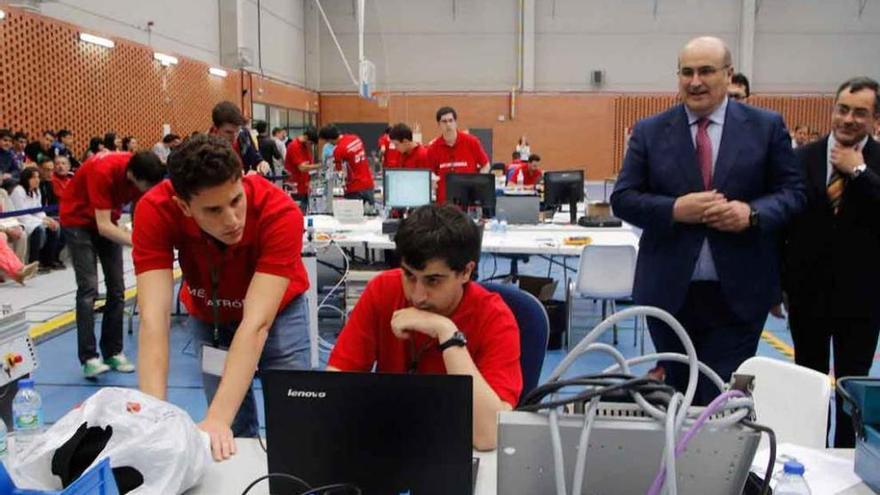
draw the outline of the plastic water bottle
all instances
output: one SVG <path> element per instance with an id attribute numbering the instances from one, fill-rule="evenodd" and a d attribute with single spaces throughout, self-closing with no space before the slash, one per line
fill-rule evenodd
<path id="1" fill-rule="evenodd" d="M 315 232 L 314 221 L 313 217 L 309 216 L 306 221 L 307 222 L 306 231 L 306 243 L 303 249 L 303 255 L 310 256 L 316 255 L 316 249 L 314 245 L 314 240 Z"/>
<path id="2" fill-rule="evenodd" d="M 34 388 L 34 381 L 30 379 L 21 379 L 18 385 L 19 389 L 13 400 L 13 418 L 15 433 L 15 444 L 17 453 L 24 452 L 41 432 L 43 427 L 42 406 L 42 401 L 40 396 Z"/>
<path id="3" fill-rule="evenodd" d="M 772 492 L 776 495 L 811 495 L 811 492 L 803 476 L 805 469 L 802 463 L 795 460 L 789 460 L 784 465 L 783 475 L 779 479 L 776 489 Z"/>
<path id="4" fill-rule="evenodd" d="M 518 190 L 522 190 L 524 186 L 524 170 L 520 170 L 516 172 L 516 186 Z"/>

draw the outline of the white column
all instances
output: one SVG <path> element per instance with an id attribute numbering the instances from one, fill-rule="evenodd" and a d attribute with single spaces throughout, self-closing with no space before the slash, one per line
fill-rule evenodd
<path id="1" fill-rule="evenodd" d="M 535 15 L 535 0 L 521 0 L 521 10 L 520 15 L 521 23 L 520 50 L 520 67 L 522 72 L 520 81 L 522 91 L 534 91 L 535 83 L 535 32 L 536 28 Z"/>
<path id="2" fill-rule="evenodd" d="M 739 48 L 739 65 L 736 70 L 746 75 L 750 81 L 753 79 L 755 32 L 757 9 L 757 0 L 742 0 Z"/>

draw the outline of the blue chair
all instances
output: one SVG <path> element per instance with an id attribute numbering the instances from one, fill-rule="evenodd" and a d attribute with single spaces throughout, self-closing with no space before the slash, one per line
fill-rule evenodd
<path id="1" fill-rule="evenodd" d="M 502 284 L 486 283 L 481 285 L 489 291 L 499 294 L 512 312 L 517 322 L 520 332 L 521 355 L 520 359 L 523 382 L 523 388 L 520 397 L 522 398 L 537 386 L 539 381 L 549 337 L 549 320 L 545 309 L 541 302 L 534 296 L 510 284 Z"/>

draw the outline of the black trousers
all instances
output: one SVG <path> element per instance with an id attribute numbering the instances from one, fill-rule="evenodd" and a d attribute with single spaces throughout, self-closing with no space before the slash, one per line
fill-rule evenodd
<path id="1" fill-rule="evenodd" d="M 684 306 L 673 316 L 681 323 L 694 345 L 699 360 L 714 370 L 726 383 L 742 362 L 755 355 L 766 317 L 753 321 L 744 321 L 731 311 L 725 299 L 718 282 L 692 282 L 689 287 Z M 679 338 L 667 324 L 649 317 L 648 324 L 651 337 L 658 352 L 685 353 Z M 688 381 L 688 368 L 686 364 L 664 361 L 659 362 L 666 372 L 666 381 L 684 394 Z M 707 405 L 719 394 L 719 390 L 706 377 L 700 376 L 693 405 Z"/>
<path id="2" fill-rule="evenodd" d="M 799 310 L 794 300 L 790 302 L 789 323 L 794 344 L 796 364 L 827 374 L 830 367 L 829 363 L 833 346 L 834 376 L 838 378 L 849 376 L 868 376 L 877 347 L 880 330 L 880 323 L 870 318 L 818 317 Z M 843 402 L 836 394 L 835 415 L 834 448 L 853 448 L 855 443 L 854 432 L 850 416 L 842 410 Z"/>

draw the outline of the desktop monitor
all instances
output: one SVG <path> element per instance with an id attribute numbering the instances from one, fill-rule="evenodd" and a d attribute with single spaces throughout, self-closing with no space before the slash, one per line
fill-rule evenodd
<path id="1" fill-rule="evenodd" d="M 584 174 L 583 170 L 571 170 L 567 171 L 549 171 L 544 173 L 544 203 L 547 208 L 555 209 L 564 204 L 568 204 L 570 208 L 570 223 L 575 225 L 577 218 L 577 203 L 584 200 Z"/>
<path id="2" fill-rule="evenodd" d="M 469 494 L 473 491 L 474 467 L 472 461 L 472 377 L 464 375 L 430 375 L 278 370 L 266 370 L 262 377 L 266 419 L 268 472 L 292 474 L 315 486 L 339 482 L 354 483 L 366 495 L 379 495 L 408 493 L 430 495 Z M 295 493 L 290 483 L 281 479 L 271 479 L 271 493 Z"/>
<path id="3" fill-rule="evenodd" d="M 385 169 L 383 183 L 384 197 L 384 205 L 389 208 L 413 208 L 426 205 L 431 203 L 431 171 L 427 169 Z"/>
<path id="4" fill-rule="evenodd" d="M 470 207 L 480 207 L 486 210 L 494 209 L 496 200 L 495 189 L 495 176 L 491 174 L 467 174 L 451 173 L 446 176 L 446 202 L 456 205 L 466 210 Z"/>

